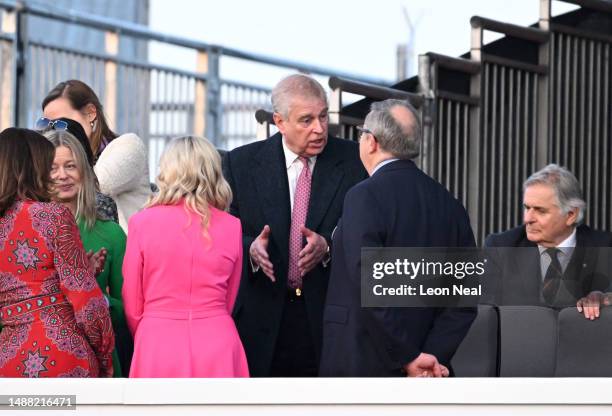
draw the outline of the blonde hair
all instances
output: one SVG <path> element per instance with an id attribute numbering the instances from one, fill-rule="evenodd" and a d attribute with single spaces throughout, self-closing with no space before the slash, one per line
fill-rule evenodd
<path id="1" fill-rule="evenodd" d="M 209 205 L 224 211 L 228 211 L 232 198 L 231 188 L 223 176 L 221 166 L 221 158 L 214 146 L 205 138 L 193 136 L 186 136 L 172 139 L 162 154 L 160 161 L 160 171 L 156 181 L 159 191 L 150 197 L 144 207 L 152 207 L 158 205 L 175 205 L 183 198 L 187 210 L 195 213 L 201 217 L 202 228 L 206 236 L 210 217 Z"/>
<path id="2" fill-rule="evenodd" d="M 97 219 L 96 196 L 96 191 L 98 188 L 97 179 L 93 170 L 89 163 L 84 149 L 81 143 L 68 131 L 52 130 L 43 131 L 43 135 L 53 144 L 56 149 L 62 146 L 70 150 L 74 159 L 81 181 L 81 185 L 77 195 L 77 207 L 75 215 L 75 219 L 83 219 L 88 230 L 93 228 Z"/>

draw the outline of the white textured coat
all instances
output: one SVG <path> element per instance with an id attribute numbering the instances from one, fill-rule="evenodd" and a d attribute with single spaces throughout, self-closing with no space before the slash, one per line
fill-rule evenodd
<path id="1" fill-rule="evenodd" d="M 128 133 L 120 136 L 110 142 L 103 151 L 95 165 L 94 170 L 98 178 L 101 192 L 112 197 L 117 204 L 119 224 L 127 234 L 128 228 L 128 219 L 142 207 L 151 193 L 150 189 L 146 148 L 142 140 L 136 134 Z"/>

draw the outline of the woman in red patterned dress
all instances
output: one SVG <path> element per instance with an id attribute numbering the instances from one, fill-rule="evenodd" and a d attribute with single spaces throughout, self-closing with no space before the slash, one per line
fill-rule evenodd
<path id="1" fill-rule="evenodd" d="M 0 133 L 0 321 L 3 328 L 0 334 L 0 377 L 112 377 L 111 357 L 114 341 L 107 303 L 95 280 L 89 260 L 83 248 L 74 218 L 66 207 L 49 201 L 51 185 L 50 172 L 55 150 L 52 144 L 39 134 L 25 129 L 9 128 Z"/>

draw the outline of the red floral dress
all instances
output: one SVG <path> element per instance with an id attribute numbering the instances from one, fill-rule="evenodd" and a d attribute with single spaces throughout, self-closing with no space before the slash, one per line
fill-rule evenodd
<path id="1" fill-rule="evenodd" d="M 67 208 L 55 203 L 43 203 L 28 201 L 19 201 L 0 218 L 0 321 L 3 327 L 0 333 L 0 377 L 112 377 L 112 351 L 115 344 L 107 304 L 90 268 L 73 216 Z"/>

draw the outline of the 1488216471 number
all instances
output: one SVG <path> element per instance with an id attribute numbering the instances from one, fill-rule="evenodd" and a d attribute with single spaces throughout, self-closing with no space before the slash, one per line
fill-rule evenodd
<path id="1" fill-rule="evenodd" d="M 0 408 L 70 408 L 75 408 L 76 404 L 76 395 L 0 395 Z"/>

